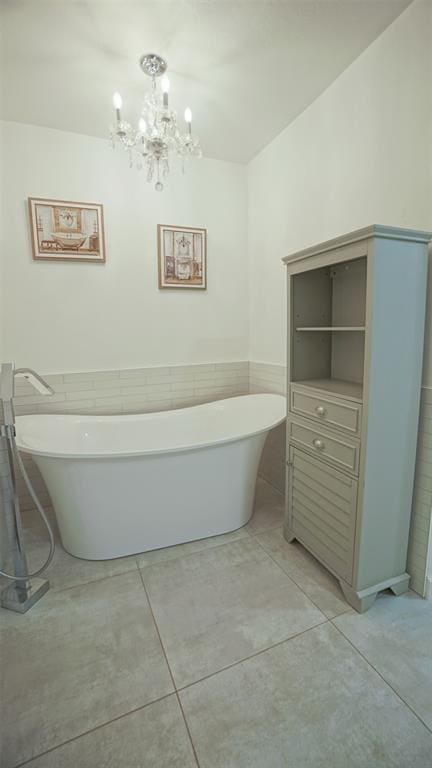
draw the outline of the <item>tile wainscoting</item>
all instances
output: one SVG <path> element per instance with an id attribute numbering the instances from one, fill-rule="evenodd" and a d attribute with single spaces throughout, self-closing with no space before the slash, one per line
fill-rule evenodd
<path id="1" fill-rule="evenodd" d="M 134 413 L 183 407 L 242 394 L 266 392 L 285 393 L 286 370 L 284 366 L 257 362 L 240 361 L 236 362 L 190 365 L 47 375 L 46 379 L 55 390 L 55 395 L 49 398 L 36 394 L 24 379 L 16 381 L 16 415 L 38 413 L 105 414 Z M 414 497 L 408 560 L 408 569 L 412 577 L 411 586 L 418 594 L 425 595 L 428 587 L 427 569 L 432 513 L 432 388 L 423 387 L 422 396 Z M 265 446 L 259 472 L 261 476 L 284 494 L 285 488 L 285 424 L 270 432 Z M 44 484 L 31 458 L 25 458 L 27 470 L 43 505 L 51 503 Z M 22 510 L 30 509 L 34 506 L 21 479 L 19 485 Z M 6 457 L 4 447 L 0 438 L 0 491 Z"/>
<path id="2" fill-rule="evenodd" d="M 285 461 L 286 429 L 285 423 L 271 431 L 267 439 L 260 466 L 259 472 L 264 478 L 281 492 L 285 494 L 285 472 L 286 468 Z M 270 392 L 285 395 L 286 391 L 286 370 L 285 366 L 256 362 L 249 362 L 249 390 L 251 394 Z"/>
<path id="3" fill-rule="evenodd" d="M 408 553 L 408 571 L 411 575 L 411 588 L 423 596 L 429 591 L 431 572 L 428 580 L 428 571 L 429 551 L 432 546 L 432 388 L 423 386 L 422 390 L 415 477 L 410 537 Z M 428 597 L 432 598 L 432 594 L 429 593 Z"/>
<path id="4" fill-rule="evenodd" d="M 7 455 L 6 442 L 4 438 L 0 437 L 0 501 L 3 493 L 6 489 L 5 485 L 6 483 L 6 467 Z M 4 535 L 5 529 L 3 522 L 1 510 L 0 511 L 0 565 L 6 561 L 7 543 L 7 537 Z M 3 424 L 3 409 L 0 402 L 0 425 Z"/>
<path id="5" fill-rule="evenodd" d="M 249 392 L 249 364 L 246 360 L 238 362 L 175 366 L 44 375 L 45 380 L 55 389 L 55 395 L 48 397 L 37 394 L 25 380 L 17 379 L 15 389 L 15 409 L 17 415 L 36 413 L 106 414 L 146 412 L 181 407 Z"/>

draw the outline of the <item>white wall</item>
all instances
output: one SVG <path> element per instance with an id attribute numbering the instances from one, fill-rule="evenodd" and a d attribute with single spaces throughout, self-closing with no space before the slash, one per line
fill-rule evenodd
<path id="1" fill-rule="evenodd" d="M 248 359 L 248 291 L 246 237 L 246 171 L 243 165 L 205 159 L 191 163 L 185 177 L 178 168 L 169 175 L 164 193 L 157 193 L 146 181 L 145 173 L 129 169 L 127 156 L 119 147 L 113 152 L 107 141 L 18 123 L 2 123 L 4 153 L 2 173 L 4 230 L 2 248 L 3 278 L 2 310 L 4 330 L 3 357 L 48 373 Z M 107 260 L 106 265 L 32 261 L 26 201 L 29 196 L 104 203 Z M 208 291 L 157 290 L 157 223 L 204 227 L 208 228 Z"/>
<path id="2" fill-rule="evenodd" d="M 3 201 L 3 185 L 0 181 L 0 361 L 4 360 L 3 353 L 4 321 L 5 316 L 4 309 L 4 296 L 5 294 L 3 272 L 4 260 L 3 235 L 4 230 Z M 1 140 L 1 132 L 0 134 L 0 180 L 3 178 L 4 172 L 4 151 L 3 144 Z"/>
<path id="3" fill-rule="evenodd" d="M 432 47 L 429 42 L 432 25 L 432 4 L 427 0 L 416 0 L 320 97 L 250 163 L 248 169 L 248 223 L 250 286 L 250 361 L 272 364 L 285 364 L 286 303 L 285 276 L 280 259 L 291 252 L 370 224 L 377 223 L 432 230 Z M 424 482 L 429 489 L 431 464 L 425 464 L 424 456 L 429 444 L 429 404 L 422 408 L 409 555 L 409 568 L 414 588 L 422 593 L 427 569 L 427 545 L 432 546 L 432 517 L 429 492 L 424 492 Z M 431 256 L 429 283 L 423 383 L 426 388 L 432 387 L 432 260 Z M 424 389 L 423 400 L 429 402 L 431 390 Z M 429 562 L 429 577 L 432 584 L 432 557 Z"/>
<path id="4" fill-rule="evenodd" d="M 432 27 L 432 5 L 426 0 L 417 0 L 303 113 L 251 162 L 248 169 L 249 220 L 251 360 L 279 364 L 285 362 L 285 276 L 280 259 L 288 253 L 369 224 L 377 223 L 432 230 L 432 48 L 430 44 L 430 31 Z M 430 309 L 424 382 L 432 386 L 432 315 Z M 432 296 L 432 269 L 429 287 Z"/>

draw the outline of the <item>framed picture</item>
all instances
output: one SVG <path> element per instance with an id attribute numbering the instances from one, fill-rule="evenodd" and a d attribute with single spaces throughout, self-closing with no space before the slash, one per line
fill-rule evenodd
<path id="1" fill-rule="evenodd" d="M 86 262 L 105 262 L 105 247 L 103 217 L 103 206 L 99 204 L 83 203 L 68 201 L 33 198 L 28 198 L 29 206 L 33 259 L 38 260 L 62 260 Z"/>
<path id="2" fill-rule="evenodd" d="M 159 288 L 185 288 L 203 290 L 207 289 L 207 233 L 206 229 L 190 227 L 180 227 L 168 225 L 158 225 L 158 264 Z"/>

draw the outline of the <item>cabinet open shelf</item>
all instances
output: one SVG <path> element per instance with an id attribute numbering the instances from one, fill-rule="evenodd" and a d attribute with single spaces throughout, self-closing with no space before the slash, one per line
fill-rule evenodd
<path id="1" fill-rule="evenodd" d="M 361 383 L 347 381 L 340 379 L 328 378 L 302 380 L 294 382 L 295 384 L 328 393 L 361 403 L 363 402 L 363 384 Z"/>
<path id="2" fill-rule="evenodd" d="M 291 281 L 290 324 L 291 339 L 289 379 L 294 382 L 319 380 L 328 382 L 324 389 L 344 397 L 351 391 L 349 386 L 342 385 L 341 389 L 333 388 L 333 382 L 362 382 L 364 374 L 364 354 L 366 334 L 366 293 L 367 273 L 366 256 L 347 262 L 342 262 L 294 274 Z M 354 398 L 362 400 L 358 388 L 354 393 Z"/>
<path id="3" fill-rule="evenodd" d="M 319 332 L 323 331 L 334 332 L 365 332 L 365 326 L 306 326 L 304 327 L 296 327 L 295 331 L 302 332 Z"/>

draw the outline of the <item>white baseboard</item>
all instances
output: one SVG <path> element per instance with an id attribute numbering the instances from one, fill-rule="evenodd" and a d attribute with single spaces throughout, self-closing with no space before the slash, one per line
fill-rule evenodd
<path id="1" fill-rule="evenodd" d="M 432 576 L 430 576 L 426 578 L 425 589 L 425 599 L 432 600 Z"/>

